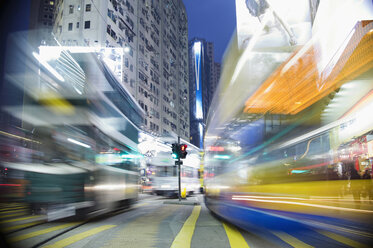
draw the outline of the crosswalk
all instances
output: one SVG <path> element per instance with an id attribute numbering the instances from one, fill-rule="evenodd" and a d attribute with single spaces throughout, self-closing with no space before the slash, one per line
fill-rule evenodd
<path id="1" fill-rule="evenodd" d="M 191 242 L 197 238 L 196 232 L 198 226 L 208 223 L 202 221 L 206 212 L 200 210 L 206 206 L 157 206 L 156 211 L 149 202 L 137 204 L 133 211 L 142 208 L 147 208 L 143 215 L 133 219 L 127 223 L 125 219 L 121 221 L 103 222 L 84 223 L 80 222 L 65 222 L 61 221 L 48 223 L 45 216 L 39 215 L 31 215 L 26 205 L 18 204 L 12 204 L 8 205 L 0 204 L 0 220 L 1 232 L 6 233 L 7 242 L 13 246 L 25 248 L 32 247 L 59 248 L 68 247 L 91 247 L 93 241 L 107 237 L 106 243 L 101 243 L 98 247 L 123 247 L 123 244 L 127 244 L 131 247 L 136 247 L 137 243 L 142 242 L 140 247 L 164 247 L 179 248 L 200 247 L 198 242 Z M 215 220 L 222 229 L 219 235 L 225 237 L 229 246 L 234 248 L 265 247 L 290 247 L 303 248 L 320 247 L 320 242 L 330 247 L 336 247 L 343 246 L 348 247 L 367 248 L 372 238 L 363 233 L 355 232 L 351 230 L 338 228 L 334 231 L 322 229 L 310 229 L 310 233 L 303 235 L 296 232 L 291 232 L 275 230 L 267 230 L 273 237 L 267 246 L 262 243 L 255 243 L 248 232 L 242 230 L 222 220 Z M 160 232 L 169 231 L 169 241 L 159 244 Z M 161 228 L 165 220 L 174 220 L 177 224 L 169 224 L 169 229 L 165 230 Z M 315 237 L 315 234 L 319 235 L 314 241 L 309 237 Z M 220 247 L 215 244 L 205 247 Z"/>

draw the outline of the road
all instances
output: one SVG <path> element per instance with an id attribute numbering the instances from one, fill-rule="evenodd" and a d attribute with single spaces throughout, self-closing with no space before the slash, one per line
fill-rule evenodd
<path id="1" fill-rule="evenodd" d="M 334 235 L 329 238 L 335 243 L 328 243 L 321 239 L 312 246 L 303 241 L 308 237 L 300 238 L 288 233 L 273 233 L 272 238 L 267 238 L 239 229 L 216 217 L 207 209 L 203 202 L 203 195 L 190 196 L 186 201 L 189 205 L 182 205 L 174 204 L 178 199 L 169 199 L 158 196 L 148 195 L 140 195 L 140 200 L 129 209 L 120 210 L 83 221 L 62 220 L 47 222 L 46 216 L 28 214 L 24 205 L 19 203 L 7 204 L 3 203 L 0 208 L 0 222 L 2 233 L 6 235 L 6 240 L 11 247 L 28 248 L 38 247 L 59 248 L 65 247 L 74 248 L 83 247 L 96 248 L 139 247 L 195 248 L 200 247 L 206 248 L 245 247 L 259 247 L 263 248 L 270 247 L 324 247 L 328 246 L 343 247 L 349 246 L 356 247 L 369 247 L 345 237 Z"/>
<path id="2" fill-rule="evenodd" d="M 6 234 L 6 240 L 11 247 L 29 248 L 34 247 L 67 247 L 71 248 L 84 247 L 96 248 L 135 247 L 212 247 L 216 248 L 223 247 L 230 247 L 230 243 L 239 247 L 274 247 L 274 245 L 254 235 L 238 229 L 213 216 L 203 203 L 203 197 L 199 195 L 188 198 L 188 202 L 197 202 L 201 205 L 183 205 L 171 204 L 178 199 L 167 199 L 162 197 L 149 195 L 141 195 L 139 200 L 132 208 L 118 211 L 100 216 L 87 221 L 76 222 L 67 220 L 50 222 L 45 221 L 47 216 L 26 214 L 24 206 L 20 204 L 3 205 L 0 214 L 0 223 L 2 227 L 2 232 Z"/>

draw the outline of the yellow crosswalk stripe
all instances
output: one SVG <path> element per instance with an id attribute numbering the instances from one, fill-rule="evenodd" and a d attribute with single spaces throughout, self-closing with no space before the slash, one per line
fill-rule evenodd
<path id="1" fill-rule="evenodd" d="M 26 209 L 28 207 L 9 207 L 5 208 L 1 208 L 0 211 L 1 212 L 2 212 L 6 211 L 11 210 Z"/>
<path id="2" fill-rule="evenodd" d="M 249 247 L 242 235 L 235 227 L 229 224 L 223 223 L 223 226 L 226 232 L 231 248 L 249 248 Z"/>
<path id="3" fill-rule="evenodd" d="M 16 210 L 11 210 L 5 211 L 1 211 L 0 214 L 10 213 L 23 212 L 25 213 L 26 211 L 26 209 L 20 209 Z"/>
<path id="4" fill-rule="evenodd" d="M 8 232 L 17 230 L 31 226 L 35 225 L 46 222 L 44 221 L 35 221 L 37 222 L 32 222 L 24 224 L 12 226 L 9 226 L 2 228 L 1 229 L 2 232 Z"/>
<path id="5" fill-rule="evenodd" d="M 0 224 L 9 223 L 18 221 L 27 220 L 29 219 L 41 217 L 42 216 L 26 216 L 28 217 L 16 218 L 17 219 L 4 220 L 0 221 Z"/>
<path id="6" fill-rule="evenodd" d="M 23 212 L 19 212 L 21 213 L 10 214 L 4 215 L 0 215 L 0 219 L 2 219 L 10 217 L 18 216 L 25 215 L 25 213 Z"/>
<path id="7" fill-rule="evenodd" d="M 69 224 L 65 224 L 52 227 L 37 231 L 28 233 L 26 234 L 15 236 L 9 238 L 8 241 L 12 243 L 15 242 L 21 241 L 27 239 L 41 235 L 51 232 L 55 231 L 69 227 L 79 224 L 80 223 L 67 223 Z"/>
<path id="8" fill-rule="evenodd" d="M 103 231 L 107 230 L 116 226 L 117 225 L 104 225 L 81 233 L 74 235 L 56 242 L 50 245 L 45 246 L 42 248 L 62 248 L 81 240 L 88 237 Z"/>
<path id="9" fill-rule="evenodd" d="M 372 247 L 367 245 L 366 245 L 348 238 L 344 237 L 344 236 L 333 233 L 328 231 L 320 230 L 315 230 L 318 232 L 325 236 L 326 236 L 339 242 L 347 245 L 352 247 L 359 248 L 367 248 Z"/>
<path id="10" fill-rule="evenodd" d="M 292 236 L 284 232 L 278 231 L 277 232 L 273 232 L 274 236 L 275 235 L 285 242 L 296 248 L 311 248 L 314 246 L 311 246 Z"/>
<path id="11" fill-rule="evenodd" d="M 191 214 L 185 222 L 183 226 L 180 231 L 175 238 L 171 246 L 171 248 L 190 248 L 193 234 L 195 229 L 195 225 L 199 216 L 201 210 L 201 206 L 195 206 Z"/>

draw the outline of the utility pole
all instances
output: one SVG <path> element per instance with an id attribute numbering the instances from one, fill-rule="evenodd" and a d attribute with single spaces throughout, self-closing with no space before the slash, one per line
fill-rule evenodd
<path id="1" fill-rule="evenodd" d="M 176 162 L 178 166 L 178 198 L 180 202 L 181 200 L 181 163 L 180 156 L 178 156 L 178 160 Z M 178 140 L 177 144 L 179 148 L 180 146 L 180 136 L 178 136 Z"/>

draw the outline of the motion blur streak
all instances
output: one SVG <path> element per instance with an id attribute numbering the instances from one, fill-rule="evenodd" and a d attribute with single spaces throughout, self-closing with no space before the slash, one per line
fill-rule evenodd
<path id="1" fill-rule="evenodd" d="M 122 84 L 118 68 L 123 64 L 123 48 L 98 47 L 85 49 L 80 47 L 73 49 L 63 46 L 52 39 L 35 44 L 30 44 L 30 38 L 38 35 L 37 30 L 10 34 L 7 46 L 6 68 L 4 72 L 4 86 L 1 92 L 4 104 L 0 110 L 0 200 L 8 204 L 12 203 L 23 204 L 26 217 L 0 221 L 3 230 L 11 231 L 33 225 L 25 222 L 29 219 L 42 215 L 37 221 L 50 221 L 73 216 L 86 218 L 93 213 L 103 213 L 130 206 L 138 199 L 139 167 L 143 158 L 138 149 L 140 128 L 145 114 L 137 102 Z M 23 221 L 11 227 L 12 222 Z M 9 205 L 9 211 L 17 208 Z M 35 216 L 27 216 L 31 212 Z"/>
<path id="2" fill-rule="evenodd" d="M 348 208 L 335 207 L 331 206 L 322 205 L 305 203 L 296 202 L 284 201 L 267 200 L 255 199 L 245 198 L 241 198 L 233 197 L 232 200 L 247 201 L 251 201 L 264 202 L 273 203 L 290 204 L 297 205 L 314 207 L 319 208 L 323 208 L 336 210 L 347 211 L 365 213 L 373 213 L 373 211 L 368 210 L 364 210 Z"/>
<path id="3" fill-rule="evenodd" d="M 373 226 L 373 118 L 371 113 L 373 105 L 373 5 L 371 0 L 321 1 L 295 0 L 270 1 L 270 7 L 265 0 L 253 1 L 236 0 L 237 30 L 225 54 L 219 86 L 210 106 L 205 135 L 204 174 L 205 197 L 208 208 L 221 217 L 244 229 L 266 236 L 265 232 L 277 231 L 278 237 L 291 245 L 310 245 L 318 248 L 321 240 L 333 242 L 344 239 L 334 237 L 332 241 L 319 232 L 309 231 L 312 226 L 325 231 L 344 232 L 347 238 L 362 244 L 371 243 Z M 229 149 L 234 146 L 241 149 Z"/>

